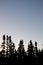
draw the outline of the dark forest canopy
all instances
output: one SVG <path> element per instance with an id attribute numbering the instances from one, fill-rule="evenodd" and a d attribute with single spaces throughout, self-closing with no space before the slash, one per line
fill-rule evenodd
<path id="1" fill-rule="evenodd" d="M 40 49 L 38 49 L 38 47 L 37 47 L 37 41 L 35 41 L 35 46 L 33 45 L 32 40 L 30 40 L 30 44 L 28 44 L 28 48 L 27 48 L 27 51 L 26 52 L 24 47 L 23 40 L 20 40 L 19 46 L 17 50 L 15 49 L 15 43 L 12 42 L 11 36 L 8 36 L 8 35 L 7 36 L 3 35 L 3 42 L 1 43 L 1 48 L 3 49 L 0 51 L 0 61 L 2 61 L 4 63 L 6 59 L 6 63 L 7 61 L 9 62 L 8 60 L 12 61 L 13 62 L 15 60 L 15 62 L 21 63 L 20 62 L 24 63 L 25 64 L 26 63 L 27 64 L 28 63 L 29 64 L 29 62 L 33 62 L 33 63 L 39 63 L 40 61 L 43 62 L 41 61 L 43 59 L 43 49 L 40 51 Z M 2 59 L 4 59 L 4 61 Z M 30 61 L 28 62 L 28 60 Z M 41 59 L 42 58 L 42 59 Z M 31 60 L 30 59 L 31 59 Z M 41 60 L 40 60 L 41 59 Z M 19 61 L 20 61 L 20 62 Z"/>

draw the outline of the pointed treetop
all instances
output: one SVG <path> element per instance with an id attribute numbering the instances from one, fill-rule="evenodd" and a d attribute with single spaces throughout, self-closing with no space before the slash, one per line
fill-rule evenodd
<path id="1" fill-rule="evenodd" d="M 3 40 L 5 40 L 5 33 L 3 36 Z"/>

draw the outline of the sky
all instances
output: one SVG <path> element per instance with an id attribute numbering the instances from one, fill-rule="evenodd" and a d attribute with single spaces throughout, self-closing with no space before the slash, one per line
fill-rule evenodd
<path id="1" fill-rule="evenodd" d="M 36 40 L 38 44 L 38 48 L 41 48 L 39 49 L 43 48 L 42 43 L 43 45 L 43 0 L 0 0 L 0 46 L 3 40 L 2 39 L 3 34 L 11 36 L 10 35 L 12 36 L 12 40 L 15 44 L 17 50 L 18 46 L 18 45 L 21 39 L 22 40 L 23 38 L 24 42 L 24 46 L 26 50 L 29 43 L 30 40 L 32 40 L 33 44 L 34 44 Z"/>

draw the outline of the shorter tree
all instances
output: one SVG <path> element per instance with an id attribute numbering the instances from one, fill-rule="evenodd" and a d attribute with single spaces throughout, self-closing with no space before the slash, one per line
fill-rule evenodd
<path id="1" fill-rule="evenodd" d="M 34 54 L 33 47 L 34 49 L 33 43 L 32 45 L 32 40 L 30 40 L 30 44 L 28 46 L 28 51 L 27 49 L 28 55 L 29 56 L 33 56 Z"/>
<path id="2" fill-rule="evenodd" d="M 23 40 L 20 40 L 20 42 L 19 47 L 17 52 L 18 52 L 19 59 L 21 56 L 21 58 L 24 57 L 25 53 L 24 45 L 23 44 Z"/>
<path id="3" fill-rule="evenodd" d="M 35 42 L 35 57 L 38 57 L 38 53 L 37 42 Z"/>

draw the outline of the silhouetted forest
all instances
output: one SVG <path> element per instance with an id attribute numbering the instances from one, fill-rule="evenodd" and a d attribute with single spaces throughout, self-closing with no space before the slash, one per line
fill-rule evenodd
<path id="1" fill-rule="evenodd" d="M 33 44 L 31 39 L 30 42 L 28 45 L 27 51 L 25 51 L 24 44 L 23 45 L 23 40 L 20 40 L 18 49 L 16 51 L 15 47 L 15 43 L 12 42 L 11 36 L 6 35 L 8 36 L 3 35 L 3 42 L 1 44 L 2 51 L 1 49 L 0 54 L 0 64 L 4 64 L 4 65 L 8 64 L 6 65 L 10 64 L 14 65 L 19 64 L 17 65 L 21 64 L 20 65 L 22 64 L 23 65 L 27 64 L 25 65 L 33 65 L 31 64 L 35 65 L 36 63 L 36 65 L 41 64 L 43 64 L 43 48 L 40 52 L 40 48 L 39 50 L 37 46 L 37 41 L 35 41 L 35 47 Z"/>

